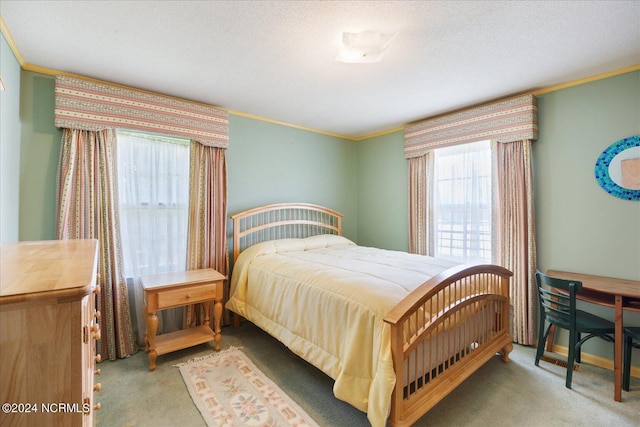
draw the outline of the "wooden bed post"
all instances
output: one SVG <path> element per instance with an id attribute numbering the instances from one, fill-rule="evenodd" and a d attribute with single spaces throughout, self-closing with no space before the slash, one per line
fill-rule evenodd
<path id="1" fill-rule="evenodd" d="M 404 340 L 400 332 L 400 328 L 395 327 L 391 327 L 391 347 L 394 369 L 396 373 L 404 371 L 403 364 L 404 354 L 403 350 Z M 398 381 L 402 382 L 402 379 L 396 378 L 396 384 L 392 392 L 390 414 L 389 419 L 392 425 L 393 425 L 399 421 L 399 414 L 402 414 L 403 397 L 402 386 L 398 386 Z"/>
<path id="2" fill-rule="evenodd" d="M 500 280 L 501 284 L 501 289 L 503 297 L 506 299 L 506 302 L 503 306 L 501 324 L 501 329 L 506 329 L 507 333 L 511 334 L 510 327 L 511 308 L 510 299 L 510 276 L 502 276 Z M 509 343 L 501 350 L 503 361 L 507 364 L 510 360 L 509 354 L 513 349 L 513 343 Z"/>

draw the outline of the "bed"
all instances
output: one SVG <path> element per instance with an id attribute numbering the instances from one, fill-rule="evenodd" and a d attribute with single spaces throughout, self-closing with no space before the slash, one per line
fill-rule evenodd
<path id="1" fill-rule="evenodd" d="M 295 353 L 334 379 L 334 395 L 366 413 L 372 426 L 408 426 L 415 422 L 487 361 L 498 354 L 508 363 L 512 344 L 509 325 L 509 282 L 512 272 L 495 265 L 458 265 L 450 261 L 401 252 L 359 246 L 342 236 L 342 215 L 330 209 L 310 204 L 283 203 L 256 208 L 233 215 L 233 267 L 230 295 L 225 307 L 234 312 L 234 324 L 245 318 L 278 339 Z"/>

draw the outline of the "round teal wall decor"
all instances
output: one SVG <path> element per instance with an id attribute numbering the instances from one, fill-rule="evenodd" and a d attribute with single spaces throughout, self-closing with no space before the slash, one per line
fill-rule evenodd
<path id="1" fill-rule="evenodd" d="M 640 147 L 640 135 L 635 135 L 616 142 L 605 149 L 598 158 L 595 165 L 595 176 L 598 183 L 603 189 L 613 196 L 627 200 L 640 200 L 640 189 L 625 188 L 611 178 L 610 167 L 612 161 L 616 156 L 624 151 L 636 147 Z M 639 160 L 634 158 L 634 161 Z"/>

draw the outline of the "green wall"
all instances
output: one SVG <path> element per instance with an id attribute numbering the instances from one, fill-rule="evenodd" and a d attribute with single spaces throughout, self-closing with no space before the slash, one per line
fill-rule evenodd
<path id="1" fill-rule="evenodd" d="M 357 171 L 356 142 L 285 126 L 234 115 L 229 116 L 230 143 L 227 152 L 228 182 L 228 214 L 266 204 L 284 202 L 302 202 L 319 204 L 336 210 L 344 214 L 343 226 L 345 237 L 357 240 Z"/>
<path id="2" fill-rule="evenodd" d="M 56 178 L 60 149 L 61 131 L 54 127 L 54 77 L 32 72 L 22 71 L 22 89 L 20 111 L 22 128 L 20 175 L 20 215 L 19 240 L 50 240 L 55 238 Z"/>
<path id="3" fill-rule="evenodd" d="M 623 138 L 640 133 L 640 71 L 625 74 L 545 94 L 538 96 L 539 138 L 533 145 L 537 231 L 538 269 L 556 269 L 640 280 L 640 203 L 616 199 L 600 189 L 595 180 L 593 170 L 597 157 L 609 145 Z M 403 133 L 399 131 L 357 142 L 239 116 L 230 115 L 230 146 L 227 152 L 228 178 L 228 210 L 229 214 L 267 203 L 301 201 L 326 205 L 345 214 L 345 235 L 363 245 L 402 250 L 408 249 L 407 161 L 403 157 Z M 19 124 L 11 121 L 14 132 L 21 132 L 19 212 L 19 240 L 54 239 L 55 185 L 61 132 L 53 127 L 53 76 L 22 71 Z M 588 342 L 584 350 L 607 358 L 611 356 L 611 345 Z M 604 317 L 613 318 L 612 310 L 596 307 L 590 307 Z M 625 318 L 640 325 L 640 316 L 634 313 Z M 2 191 L 4 196 L 8 183 L 3 178 Z"/>
<path id="4" fill-rule="evenodd" d="M 21 129 L 19 111 L 21 82 L 20 78 L 21 68 L 6 40 L 4 34 L 0 33 L 0 75 L 5 83 L 6 89 L 0 92 L 0 243 L 18 241 L 20 186 L 20 133 Z"/>
<path id="5" fill-rule="evenodd" d="M 539 138 L 533 145 L 538 266 L 541 271 L 552 269 L 636 280 L 640 280 L 640 201 L 627 201 L 611 196 L 602 189 L 595 180 L 594 168 L 597 158 L 611 144 L 624 138 L 640 134 L 640 71 L 618 76 L 538 96 Z M 600 340 L 590 340 L 583 347 L 585 352 L 612 359 L 612 345 Z M 613 321 L 613 310 L 585 303 L 579 306 Z M 640 313 L 625 312 L 624 319 L 627 324 L 640 325 Z M 555 341 L 566 346 L 568 336 L 562 332 Z M 635 351 L 633 365 L 640 365 L 640 352 Z"/>
<path id="6" fill-rule="evenodd" d="M 358 143 L 358 187 L 356 195 L 358 202 L 358 240 L 361 245 L 397 250 L 408 251 L 408 163 L 404 156 L 404 134 L 402 130 L 366 140 Z"/>
<path id="7" fill-rule="evenodd" d="M 640 134 L 640 71 L 638 71 L 538 96 L 539 126 L 539 139 L 533 146 L 535 169 L 535 193 L 537 223 L 538 263 L 541 270 L 553 269 L 640 280 L 640 201 L 627 201 L 611 196 L 602 189 L 595 180 L 594 168 L 597 158 L 611 144 L 624 138 Z"/>

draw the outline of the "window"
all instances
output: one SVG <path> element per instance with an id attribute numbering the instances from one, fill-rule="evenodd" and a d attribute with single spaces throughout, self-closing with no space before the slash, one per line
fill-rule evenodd
<path id="1" fill-rule="evenodd" d="M 434 165 L 434 244 L 435 256 L 467 263 L 480 263 L 491 262 L 492 203 L 491 194 L 491 153 L 490 140 L 475 143 L 458 145 L 435 150 Z"/>
<path id="2" fill-rule="evenodd" d="M 143 293 L 139 280 L 139 276 L 184 270 L 186 266 L 186 255 L 189 197 L 189 140 L 184 139 L 118 130 L 117 135 L 117 161 L 119 208 L 124 274 L 134 291 L 134 302 L 131 312 L 137 327 L 139 343 L 144 332 L 144 320 L 140 314 L 143 301 Z M 160 316 L 159 332 L 168 332 L 182 327 L 182 312 L 174 311 Z"/>

